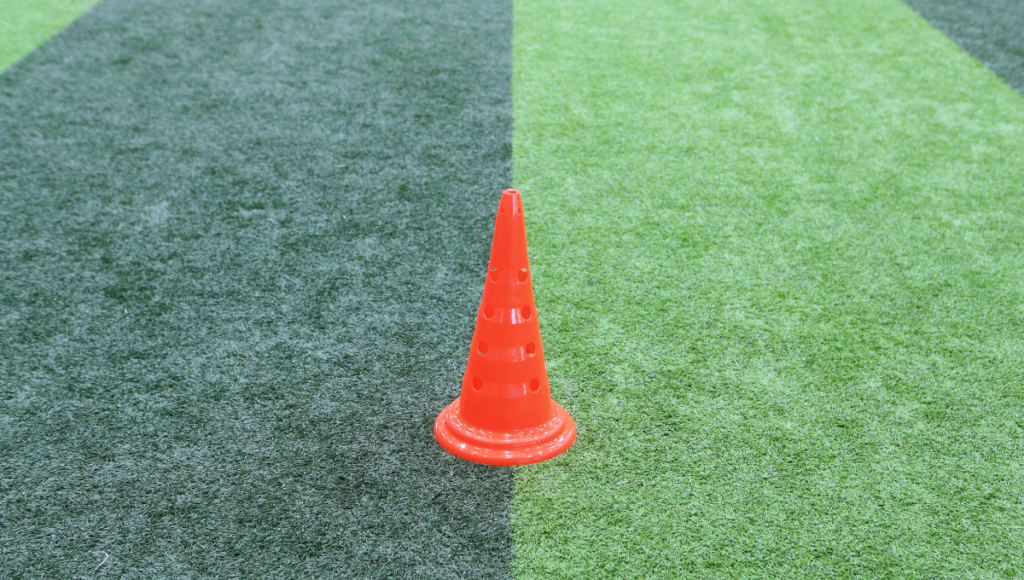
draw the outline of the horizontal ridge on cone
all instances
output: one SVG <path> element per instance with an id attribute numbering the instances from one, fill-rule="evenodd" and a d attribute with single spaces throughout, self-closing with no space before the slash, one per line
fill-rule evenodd
<path id="1" fill-rule="evenodd" d="M 536 310 L 534 306 L 530 304 L 522 304 L 510 306 L 500 306 L 488 304 L 479 310 L 478 323 L 501 324 L 509 324 L 514 325 L 527 324 L 536 318 Z"/>

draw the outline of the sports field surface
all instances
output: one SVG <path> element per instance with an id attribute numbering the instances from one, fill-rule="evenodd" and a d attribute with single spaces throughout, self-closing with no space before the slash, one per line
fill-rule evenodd
<path id="1" fill-rule="evenodd" d="M 52 0 L 52 6 L 11 3 L 0 25 L 31 41 L 0 45 L 0 251 L 0 579 L 75 578 L 1024 578 L 1024 48 L 1024 11 L 1010 0 L 1002 11 L 981 0 L 827 0 L 355 1 L 104 0 L 97 3 Z M 566 453 L 545 463 L 511 468 L 472 464 L 446 453 L 432 438 L 433 418 L 458 394 L 484 278 L 499 193 L 510 185 L 522 190 L 538 311 L 553 397 L 575 417 L 579 439 Z"/>
<path id="2" fill-rule="evenodd" d="M 3 0 L 0 4 L 0 72 L 40 45 L 94 4 L 97 0 Z"/>

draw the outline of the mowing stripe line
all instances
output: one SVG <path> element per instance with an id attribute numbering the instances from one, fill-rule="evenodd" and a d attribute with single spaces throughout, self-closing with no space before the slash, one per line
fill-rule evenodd
<path id="1" fill-rule="evenodd" d="M 99 0 L 5 0 L 0 15 L 0 73 L 49 39 L 93 6 Z"/>
<path id="2" fill-rule="evenodd" d="M 1024 95 L 1024 3 L 1014 0 L 906 0 L 908 4 L 964 49 L 973 55 Z"/>

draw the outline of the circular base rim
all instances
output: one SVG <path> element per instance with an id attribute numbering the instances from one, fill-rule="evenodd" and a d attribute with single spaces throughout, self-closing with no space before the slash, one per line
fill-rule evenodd
<path id="1" fill-rule="evenodd" d="M 557 402 L 551 401 L 554 413 L 552 419 L 536 427 L 509 432 L 484 430 L 465 423 L 459 412 L 460 399 L 456 399 L 437 416 L 434 427 L 435 437 L 441 446 L 456 456 L 475 462 L 491 465 L 519 465 L 536 463 L 558 456 L 572 445 L 576 437 L 576 426 L 571 416 Z"/>

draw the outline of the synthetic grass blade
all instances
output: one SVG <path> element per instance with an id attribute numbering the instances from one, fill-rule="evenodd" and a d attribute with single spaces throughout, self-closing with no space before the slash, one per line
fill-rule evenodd
<path id="1" fill-rule="evenodd" d="M 1024 573 L 1024 285 L 1024 99 L 899 1 L 521 0 L 515 4 L 514 180 L 529 208 L 531 257 L 553 394 L 576 418 L 580 438 L 566 454 L 545 464 L 518 468 L 512 517 L 518 578 L 889 578 L 1016 577 Z"/>

